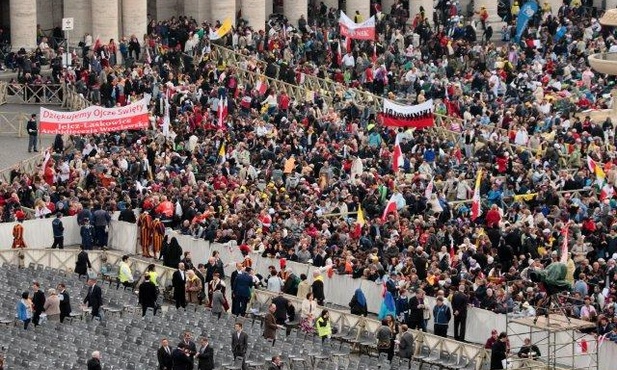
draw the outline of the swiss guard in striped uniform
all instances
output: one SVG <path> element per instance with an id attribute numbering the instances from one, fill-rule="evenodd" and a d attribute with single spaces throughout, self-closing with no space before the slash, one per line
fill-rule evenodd
<path id="1" fill-rule="evenodd" d="M 149 258 L 151 257 L 150 252 L 150 245 L 152 244 L 153 234 L 153 221 L 148 211 L 144 211 L 139 217 L 138 221 L 138 225 L 140 233 L 140 244 L 142 248 L 142 256 Z"/>
<path id="2" fill-rule="evenodd" d="M 25 214 L 21 209 L 14 213 L 18 223 L 13 226 L 13 238 L 12 249 L 22 248 L 26 248 L 27 247 L 24 240 L 24 228 L 22 224 L 25 218 Z"/>
<path id="3" fill-rule="evenodd" d="M 160 255 L 160 253 L 165 235 L 165 226 L 158 216 L 153 222 L 153 228 L 152 226 L 153 231 L 152 236 L 153 234 L 153 246 L 154 258 Z"/>

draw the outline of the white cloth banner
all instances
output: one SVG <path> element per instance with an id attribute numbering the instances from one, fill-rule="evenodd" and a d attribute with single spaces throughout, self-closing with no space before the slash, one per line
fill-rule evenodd
<path id="1" fill-rule="evenodd" d="M 375 18 L 376 17 L 372 16 L 367 20 L 361 23 L 356 23 L 351 19 L 342 11 L 339 20 L 340 31 L 342 36 L 349 37 L 353 39 L 366 40 L 375 40 Z"/>

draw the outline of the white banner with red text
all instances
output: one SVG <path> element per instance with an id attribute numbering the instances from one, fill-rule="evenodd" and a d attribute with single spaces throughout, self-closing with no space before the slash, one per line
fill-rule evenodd
<path id="1" fill-rule="evenodd" d="M 433 107 L 434 107 L 432 99 L 416 105 L 401 105 L 386 99 L 384 99 L 383 106 L 383 110 L 379 115 L 383 124 L 386 126 L 395 127 L 406 127 L 421 128 L 432 127 L 434 123 Z"/>
<path id="2" fill-rule="evenodd" d="M 120 107 L 108 108 L 97 106 L 91 106 L 80 111 L 68 112 L 56 111 L 40 107 L 40 132 L 44 134 L 90 134 L 129 130 L 137 130 L 149 127 L 149 118 L 148 105 L 151 97 L 147 95 L 142 99 L 129 105 Z"/>
<path id="3" fill-rule="evenodd" d="M 342 11 L 339 19 L 340 31 L 341 35 L 352 39 L 363 40 L 375 40 L 375 18 L 376 17 L 372 16 L 367 20 L 361 23 L 356 23 L 351 19 Z"/>

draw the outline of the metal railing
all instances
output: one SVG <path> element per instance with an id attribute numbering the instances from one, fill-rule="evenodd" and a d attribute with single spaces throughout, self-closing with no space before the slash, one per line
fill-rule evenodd
<path id="1" fill-rule="evenodd" d="M 23 137 L 25 125 L 28 119 L 28 117 L 25 113 L 21 112 L 4 112 L 0 111 L 0 135 L 7 135 L 19 137 Z"/>
<path id="2" fill-rule="evenodd" d="M 0 105 L 6 104 L 7 102 L 7 98 L 6 98 L 8 86 L 7 82 L 1 81 L 0 82 Z"/>
<path id="3" fill-rule="evenodd" d="M 10 167 L 0 170 L 0 179 L 5 183 L 11 183 L 11 172 L 14 170 L 18 170 L 20 173 L 33 174 L 38 170 L 38 165 L 42 162 L 43 158 L 43 153 L 39 153 L 39 154 L 21 161 L 15 164 Z"/>
<path id="4" fill-rule="evenodd" d="M 28 105 L 33 104 L 37 105 L 41 104 L 50 105 L 62 105 L 64 96 L 64 85 L 60 84 L 43 84 L 39 85 L 33 84 L 18 84 L 8 84 L 6 95 L 6 102 L 13 104 L 24 104 Z"/>
<path id="5" fill-rule="evenodd" d="M 62 103 L 62 107 L 70 111 L 76 111 L 84 109 L 92 105 L 93 104 L 80 93 L 78 93 L 72 85 L 64 85 L 64 99 Z"/>

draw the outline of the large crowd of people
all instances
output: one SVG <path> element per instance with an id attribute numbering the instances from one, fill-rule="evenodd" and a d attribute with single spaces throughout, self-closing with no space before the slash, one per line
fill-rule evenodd
<path id="1" fill-rule="evenodd" d="M 559 10 L 542 6 L 519 41 L 476 40 L 476 19 L 453 21 L 453 12 L 463 15 L 454 3 L 440 2 L 432 21 L 419 12 L 410 23 L 400 3 L 387 10 L 375 7 L 378 41 L 347 41 L 339 35 L 335 12 L 318 5 L 309 19 L 287 20 L 272 16 L 265 30 L 241 22 L 223 39 L 211 41 L 207 35 L 218 26 L 183 16 L 151 22 L 143 39 L 133 37 L 106 44 L 87 38 L 70 67 L 52 61 L 52 80 L 71 83 L 94 103 L 110 107 L 129 104 L 147 93 L 152 95 L 150 130 L 55 138 L 52 159 L 34 173 L 12 172 L 10 183 L 1 184 L 2 221 L 13 221 L 19 207 L 34 208 L 37 215 L 87 215 L 95 210 L 116 211 L 137 208 L 184 234 L 219 242 L 235 240 L 244 253 L 316 265 L 334 273 L 383 282 L 396 305 L 393 315 L 410 326 L 426 329 L 422 294 L 449 298 L 456 327 L 468 304 L 503 314 L 531 315 L 545 295 L 528 275 L 560 260 L 564 242 L 568 247 L 566 280 L 573 285 L 566 308 L 571 315 L 596 323 L 617 340 L 615 311 L 617 244 L 615 181 L 615 127 L 611 121 L 593 122 L 583 110 L 609 108 L 614 78 L 591 71 L 585 56 L 617 48 L 614 31 L 599 24 L 597 15 L 564 4 Z M 359 104 L 349 88 L 361 89 L 409 105 L 434 99 L 437 128 L 421 130 L 384 127 L 374 109 Z M 238 77 L 237 67 L 300 86 L 308 74 L 340 83 L 342 93 L 329 104 L 318 91 L 304 102 L 266 86 L 252 86 Z M 247 60 L 239 66 L 211 57 L 212 43 L 233 49 Z M 472 220 L 471 203 L 475 177 L 479 172 L 482 213 Z M 513 40 L 517 15 L 508 14 L 503 40 Z M 394 141 L 399 142 L 404 162 L 397 170 L 392 165 Z M 162 135 L 166 98 L 170 105 L 170 133 Z M 397 211 L 383 216 L 388 200 L 395 200 Z M 605 178 L 601 179 L 588 163 L 604 168 Z M 280 290 L 299 289 L 295 284 L 277 284 Z M 454 132 L 456 139 L 438 134 L 440 129 Z M 267 275 L 288 277 L 283 268 Z M 465 340 L 464 329 L 457 329 L 456 339 Z M 226 114 L 219 112 L 221 101 L 227 101 Z M 20 83 L 36 76 L 26 72 Z M 446 316 L 440 309 L 433 314 L 445 320 Z"/>

